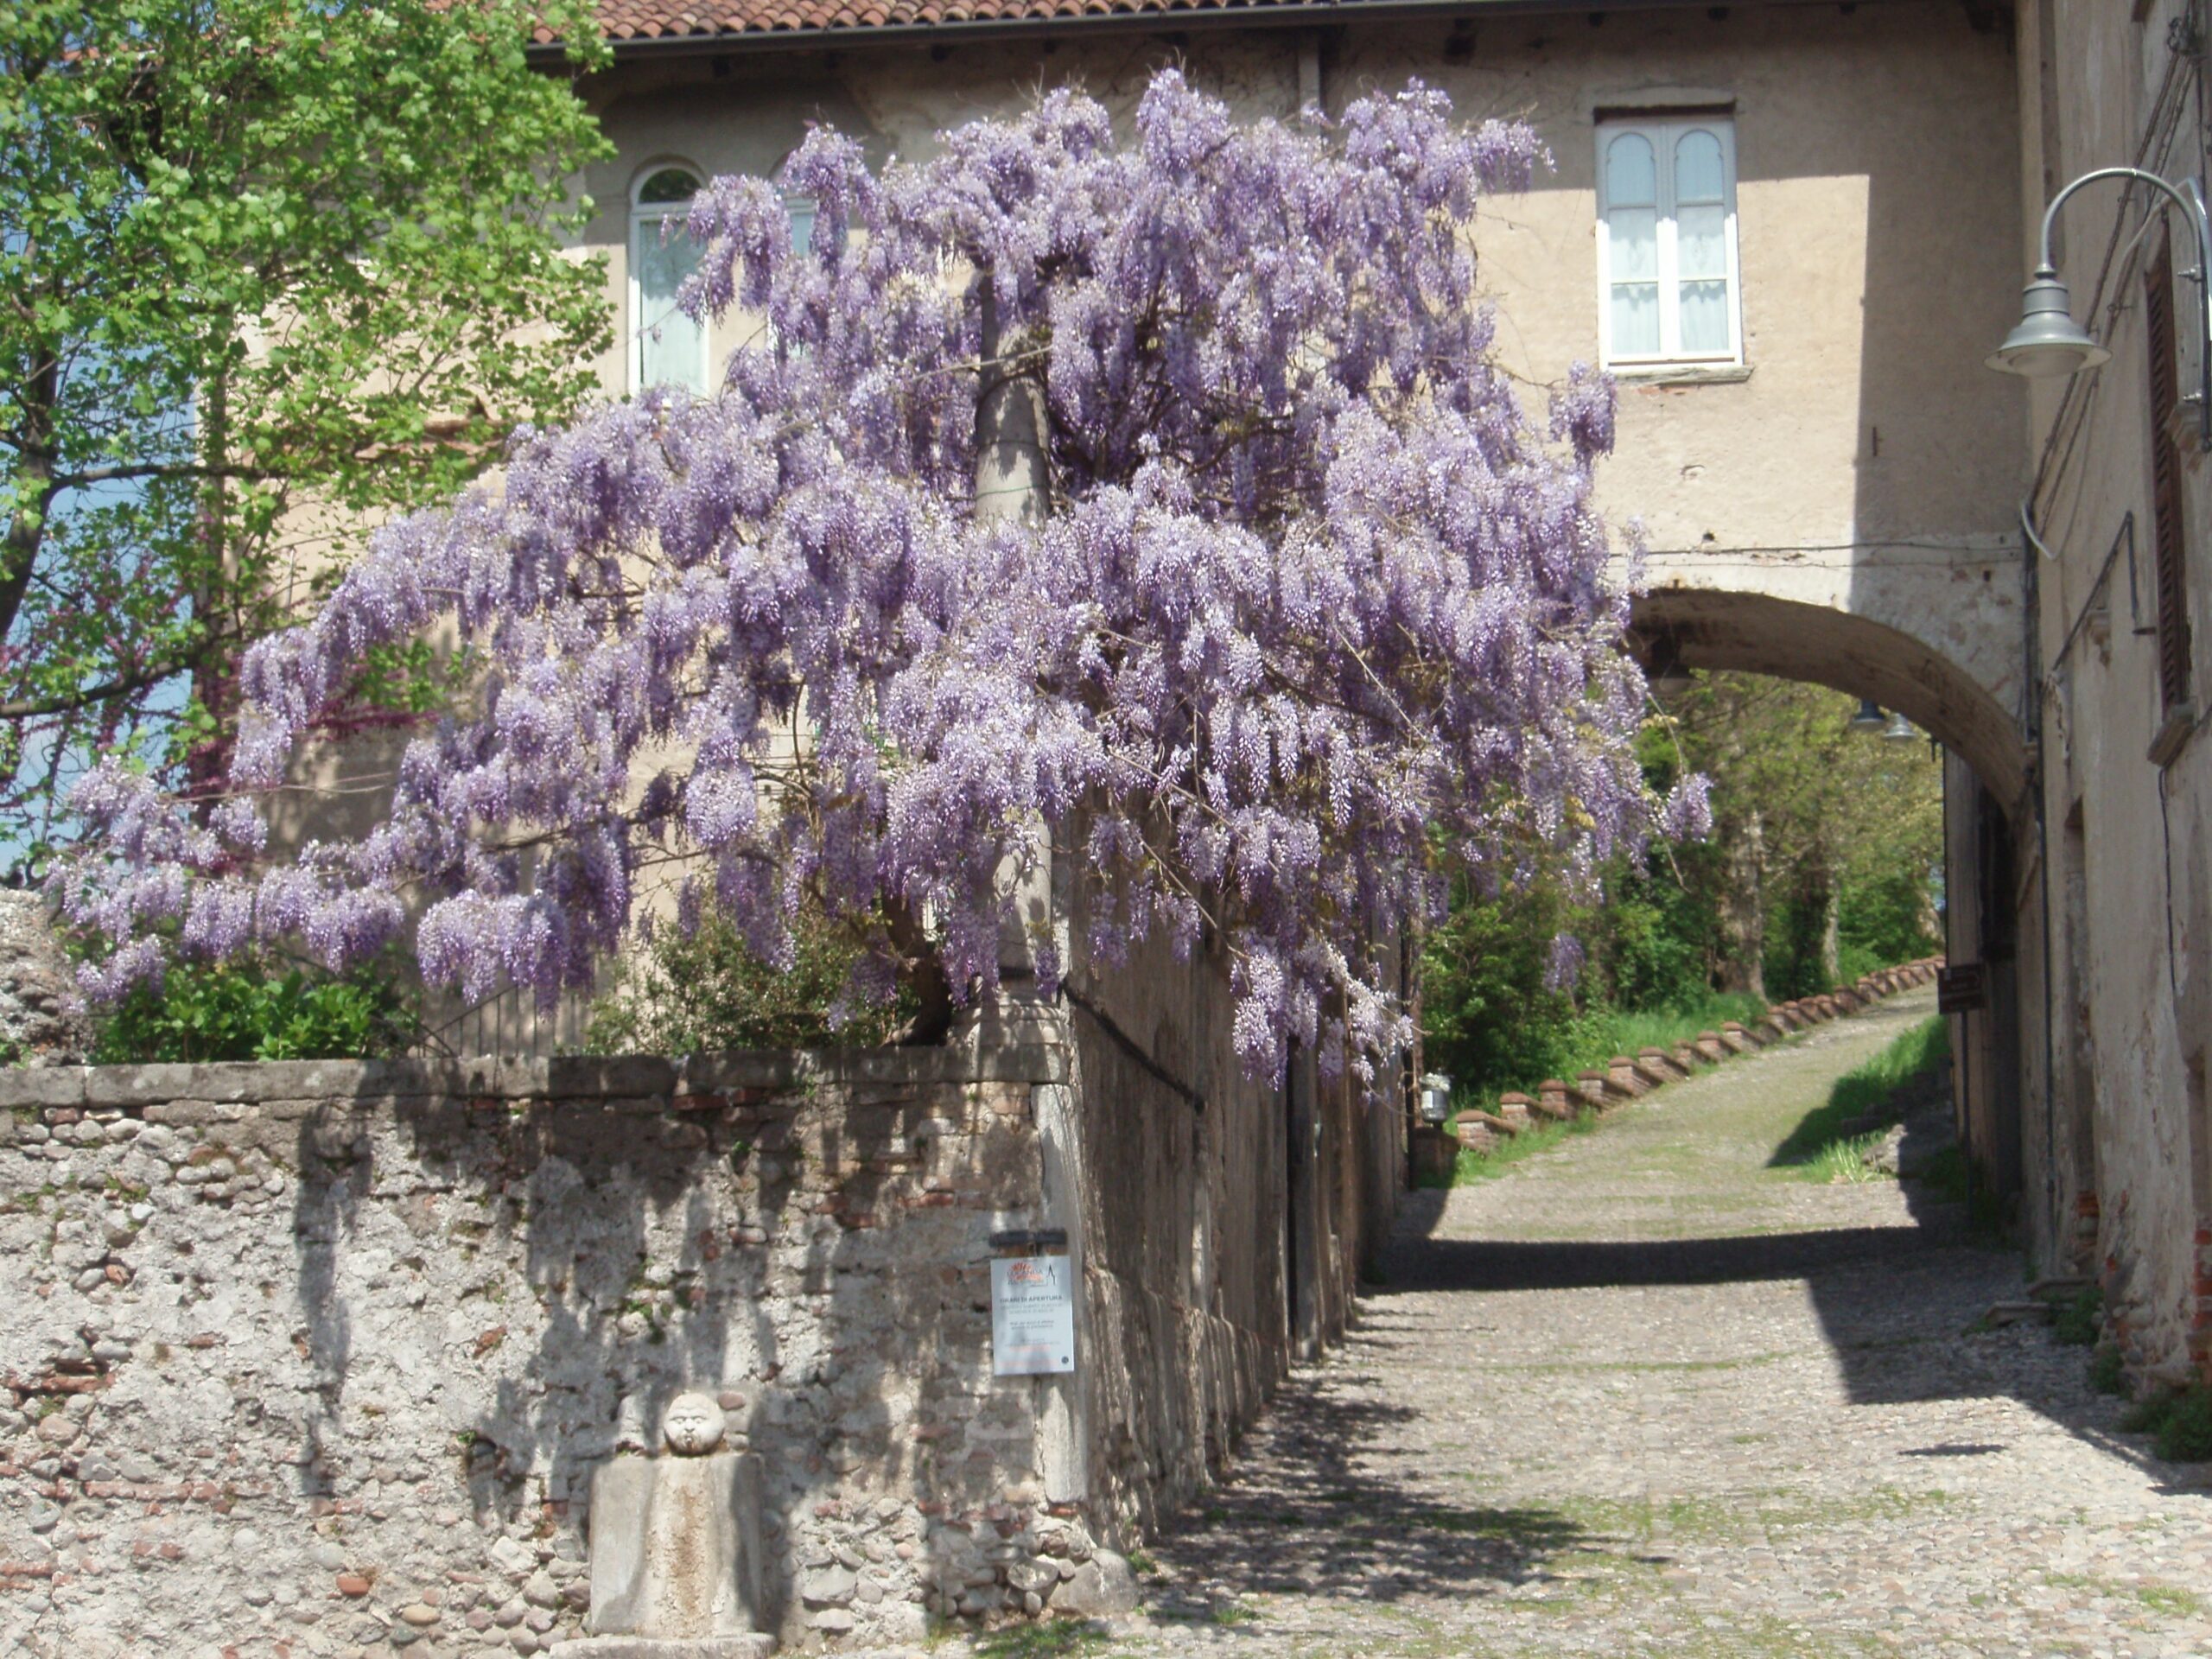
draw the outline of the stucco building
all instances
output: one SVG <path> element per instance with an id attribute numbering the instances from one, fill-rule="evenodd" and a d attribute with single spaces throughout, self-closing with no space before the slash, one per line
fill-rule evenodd
<path id="1" fill-rule="evenodd" d="M 2191 955 L 2212 919 L 2204 809 L 2212 774 L 2194 735 L 2203 700 L 2205 448 L 2194 395 L 2205 348 L 2191 225 L 2147 215 L 2145 187 L 2092 186 L 2063 219 L 2054 254 L 2082 316 L 2114 359 L 2101 375 L 2022 385 L 1983 365 L 2013 321 L 2044 202 L 2080 172 L 2130 163 L 2176 178 L 2204 171 L 2203 26 L 2199 0 L 1866 0 L 1861 3 L 1360 0 L 1229 5 L 1025 0 L 963 6 L 611 0 L 601 10 L 616 61 L 587 89 L 620 153 L 585 182 L 601 208 L 584 239 L 606 257 L 621 341 L 601 366 L 610 390 L 706 375 L 729 340 L 701 338 L 669 305 L 684 255 L 661 241 L 662 217 L 715 173 L 771 173 L 816 120 L 860 136 L 877 156 L 924 154 L 940 129 L 1014 107 L 1043 86 L 1077 82 L 1119 111 L 1171 60 L 1248 117 L 1286 117 L 1418 77 L 1448 92 L 1462 112 L 1532 121 L 1555 162 L 1526 195 L 1488 206 L 1478 244 L 1507 366 L 1541 386 L 1579 360 L 1604 362 L 1623 383 L 1618 454 L 1602 474 L 1609 511 L 1643 524 L 1651 566 L 1637 632 L 1650 657 L 1817 680 L 1901 711 L 1946 745 L 1950 956 L 1982 966 L 1979 1003 L 1955 1016 L 1957 1104 L 1971 1155 L 2045 1272 L 2099 1276 L 2138 1368 L 2176 1376 L 2202 1363 L 2212 1160 L 2203 1064 L 2212 995 Z"/>
<path id="2" fill-rule="evenodd" d="M 2028 601 L 2017 512 L 2025 478 L 2018 387 L 1980 365 L 2011 319 L 2021 234 L 2014 31 L 1999 10 L 1937 0 L 1735 5 L 1466 3 L 1088 7 L 1051 0 L 980 8 L 686 7 L 648 0 L 611 0 L 602 11 L 616 62 L 586 89 L 619 153 L 584 181 L 600 209 L 583 240 L 605 257 L 620 340 L 600 366 L 611 391 L 674 378 L 703 386 L 741 321 L 709 339 L 672 308 L 689 252 L 663 238 L 665 219 L 718 172 L 772 173 L 817 120 L 860 137 L 877 156 L 925 154 L 941 129 L 1016 107 L 1043 86 L 1073 82 L 1126 111 L 1156 67 L 1173 60 L 1247 118 L 1287 118 L 1418 77 L 1448 92 L 1463 113 L 1531 121 L 1554 160 L 1528 194 L 1487 206 L 1478 242 L 1507 367 L 1537 386 L 1560 381 L 1576 361 L 1603 361 L 1624 384 L 1617 457 L 1603 470 L 1603 498 L 1618 521 L 1641 520 L 1651 568 L 1637 635 L 1650 656 L 1815 679 L 1900 709 L 1951 747 L 1960 825 L 2012 823 L 2031 775 L 2024 672 Z M 2008 1191 L 2020 1182 L 2014 1079 L 1980 1105 L 1977 1149 Z M 1972 1040 L 2023 1052 L 2010 1023 L 1983 1021 Z"/>
<path id="3" fill-rule="evenodd" d="M 2196 222 L 2149 178 L 2088 183 L 2060 210 L 2050 253 L 2071 292 L 2072 315 L 2111 355 L 2098 372 L 2031 381 L 2022 453 L 2032 576 L 2029 700 L 2022 718 L 2038 785 L 2002 838 L 1955 823 L 1954 864 L 1979 881 L 1987 932 L 1970 944 L 1984 958 L 2013 957 L 2020 1005 L 2014 1035 L 1993 1015 L 1977 1016 L 2000 1047 L 1986 1063 L 2017 1066 L 2024 1216 L 2042 1262 L 2096 1275 L 2130 1357 L 2154 1375 L 2203 1377 L 2208 1357 L 2212 1139 L 2204 1076 L 2212 996 L 2202 956 L 2212 925 L 2212 760 L 2198 734 L 2206 704 L 2208 445 L 2202 392 L 2206 339 Z M 2205 8 L 2196 0 L 2031 0 L 2018 8 L 2020 266 L 2032 265 L 2044 205 L 2092 170 L 2129 166 L 2177 183 L 2205 176 Z"/>

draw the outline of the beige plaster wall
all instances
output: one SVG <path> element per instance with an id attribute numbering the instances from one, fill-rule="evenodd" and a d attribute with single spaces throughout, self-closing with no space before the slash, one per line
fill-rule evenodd
<path id="1" fill-rule="evenodd" d="M 1291 116 L 1300 103 L 1301 53 L 1318 54 L 1326 106 L 1418 76 L 1448 91 L 1463 112 L 1532 120 L 1557 162 L 1531 192 L 1488 207 L 1478 232 L 1485 288 L 1500 310 L 1500 354 L 1540 411 L 1547 387 L 1598 352 L 1594 116 L 1600 110 L 1728 104 L 1734 108 L 1745 365 L 1718 384 L 1630 384 L 1624 391 L 1618 455 L 1605 470 L 1600 497 L 1618 523 L 1643 524 L 1660 585 L 1704 592 L 1772 594 L 1789 601 L 1730 645 L 1730 664 L 1802 674 L 1881 697 L 1961 746 L 2009 798 L 2024 770 L 2010 728 L 2022 635 L 2012 517 L 2022 477 L 2015 389 L 1980 365 L 2009 323 L 2018 232 L 2012 65 L 2004 37 L 1974 31 L 1959 6 L 1908 0 L 1857 9 L 1743 6 L 1716 20 L 1701 10 L 1512 20 L 1346 27 L 1323 41 L 1300 30 L 1215 30 L 1174 39 L 1129 34 L 932 49 L 912 47 L 678 58 L 622 66 L 593 95 L 621 155 L 586 181 L 603 209 L 585 239 L 607 256 L 610 306 L 626 305 L 626 203 L 632 181 L 657 162 L 680 156 L 706 171 L 772 169 L 817 119 L 863 137 L 876 156 L 926 155 L 941 128 L 1015 109 L 1040 86 L 1077 82 L 1126 115 L 1154 67 L 1176 60 L 1246 118 Z M 1875 620 L 1881 632 L 1806 646 L 1842 613 Z M 612 390 L 627 384 L 620 352 L 602 365 Z M 719 353 L 750 323 L 733 319 L 713 342 Z"/>
<path id="2" fill-rule="evenodd" d="M 2013 158 L 2010 59 L 2002 39 L 1974 32 L 1957 6 L 1883 5 L 1859 9 L 1738 7 L 1721 21 L 1693 10 L 1481 23 L 1464 66 L 1438 60 L 1435 32 L 1353 33 L 1336 67 L 1338 87 L 1393 86 L 1415 73 L 1444 87 L 1464 110 L 1530 118 L 1553 149 L 1557 169 L 1524 199 L 1497 204 L 1482 247 L 1508 365 L 1544 383 L 1598 351 L 1594 115 L 1599 111 L 1732 103 L 1734 115 L 1746 380 L 1738 385 L 1628 387 L 1604 496 L 1617 516 L 1641 515 L 1655 550 L 1699 551 L 1716 560 L 1744 547 L 1806 548 L 1886 538 L 1965 538 L 2005 531 L 2019 474 L 2005 387 L 1981 373 L 1979 362 L 2007 325 L 2017 206 L 2005 194 Z"/>

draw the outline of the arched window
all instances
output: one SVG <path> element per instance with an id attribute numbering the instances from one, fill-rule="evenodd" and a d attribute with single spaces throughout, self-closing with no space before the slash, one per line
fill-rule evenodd
<path id="1" fill-rule="evenodd" d="M 632 391 L 660 385 L 677 385 L 703 392 L 708 383 L 707 342 L 702 326 L 677 308 L 680 287 L 697 267 L 700 251 L 683 232 L 683 220 L 700 186 L 697 175 L 683 165 L 664 164 L 646 170 L 633 190 L 629 257 L 629 351 Z"/>
<path id="2" fill-rule="evenodd" d="M 1630 372 L 1674 366 L 1726 367 L 1742 363 L 1732 124 L 1723 116 L 1601 122 L 1598 130 L 1601 344 L 1606 365 Z"/>

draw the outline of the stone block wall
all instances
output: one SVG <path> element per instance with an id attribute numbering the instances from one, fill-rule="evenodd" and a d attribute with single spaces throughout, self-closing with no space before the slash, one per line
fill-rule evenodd
<path id="1" fill-rule="evenodd" d="M 1126 960 L 1101 961 L 1084 926 L 1070 928 L 1065 1029 L 1079 1110 L 1068 1135 L 1070 1220 L 1085 1260 L 1087 1365 L 1069 1408 L 1079 1416 L 1089 1461 L 1080 1476 L 1087 1505 L 1116 1532 L 1148 1529 L 1223 1471 L 1234 1439 L 1297 1356 L 1318 1356 L 1351 1323 L 1361 1265 L 1378 1255 L 1408 1173 L 1403 1105 L 1395 1088 L 1369 1098 L 1348 1071 L 1333 1078 L 1286 1039 L 1283 1081 L 1250 1076 L 1234 1050 L 1228 951 L 1217 940 L 1182 956 L 1157 938 L 1131 948 Z M 1093 895 L 1080 889 L 1067 907 L 1084 916 Z"/>
<path id="2" fill-rule="evenodd" d="M 1275 1374 L 1281 1335 L 1198 1309 L 1135 1257 L 1087 1286 L 1096 1410 L 1054 1438 L 1062 1380 L 993 1377 L 988 1357 L 990 1235 L 1044 1222 L 1040 1103 L 1070 1106 L 1069 1046 L 1027 1039 L 942 1050 L 730 1057 L 681 1066 L 658 1060 L 331 1063 L 19 1071 L 0 1074 L 0 1650 L 47 1656 L 534 1653 L 575 1637 L 587 1610 L 591 1470 L 645 1443 L 668 1401 L 686 1387 L 715 1392 L 762 1468 L 769 1603 L 787 1649 L 918 1640 L 931 1617 L 1090 1607 L 1114 1594 L 1120 1567 L 1097 1535 L 1145 1503 L 1093 1504 L 1084 1472 L 1125 1450 L 1170 1477 L 1136 1408 L 1232 1428 Z M 1135 1333 L 1167 1327 L 1190 1338 L 1148 1375 L 1129 1368 Z"/>

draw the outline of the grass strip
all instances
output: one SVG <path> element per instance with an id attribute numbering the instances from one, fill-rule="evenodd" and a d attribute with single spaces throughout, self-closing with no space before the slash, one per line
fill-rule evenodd
<path id="1" fill-rule="evenodd" d="M 1883 1138 L 1885 1129 L 1860 1128 L 1864 1123 L 1900 1121 L 1910 1096 L 1933 1079 L 1949 1051 L 1947 1020 L 1935 1015 L 1900 1033 L 1880 1052 L 1835 1080 L 1825 1103 L 1807 1114 L 1770 1157 L 1769 1167 L 1793 1168 L 1808 1180 L 1865 1179 L 1872 1175 L 1862 1154 Z"/>
<path id="2" fill-rule="evenodd" d="M 1449 1179 L 1427 1183 L 1432 1185 L 1446 1187 L 1465 1182 L 1496 1178 L 1519 1162 L 1554 1147 L 1571 1136 L 1589 1133 L 1601 1122 L 1599 1112 L 1586 1109 L 1571 1120 L 1548 1120 L 1535 1123 L 1483 1152 L 1462 1146 Z"/>

